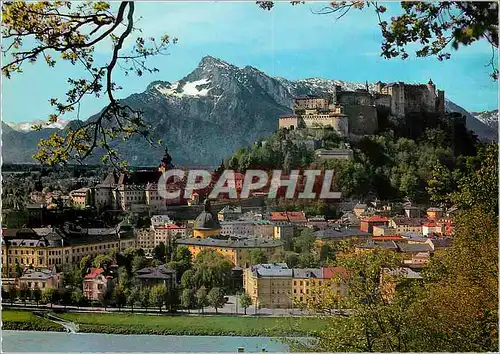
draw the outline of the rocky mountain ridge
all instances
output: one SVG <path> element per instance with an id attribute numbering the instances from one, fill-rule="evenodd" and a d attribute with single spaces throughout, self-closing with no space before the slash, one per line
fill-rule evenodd
<path id="1" fill-rule="evenodd" d="M 218 164 L 224 158 L 232 154 L 237 148 L 250 145 L 259 138 L 268 135 L 277 129 L 279 115 L 290 113 L 294 96 L 306 94 L 320 94 L 333 91 L 336 84 L 347 90 L 367 87 L 365 83 L 356 83 L 318 78 L 303 79 L 294 81 L 270 76 L 259 70 L 250 66 L 240 68 L 217 58 L 206 56 L 193 71 L 183 78 L 173 83 L 165 81 L 153 81 L 144 92 L 130 95 L 123 101 L 133 107 L 140 109 L 144 112 L 144 120 L 150 125 L 156 139 L 162 139 L 167 145 L 176 163 L 185 164 Z M 4 130 L 3 143 L 3 157 L 5 162 L 33 162 L 31 155 L 35 152 L 37 140 L 41 137 L 48 136 L 55 128 L 47 128 L 37 132 L 33 131 L 23 132 L 5 128 L 3 123 Z M 115 145 L 131 165 L 156 165 L 163 154 L 163 149 L 154 149 L 138 136 L 124 143 L 120 142 Z M 466 115 L 468 127 L 481 137 L 493 140 L 496 136 L 496 131 L 477 119 L 461 107 L 448 100 L 446 106 L 448 110 L 461 112 Z M 97 163 L 98 156 L 88 162 Z M 71 121 L 68 126 L 73 126 L 77 122 Z M 373 83 L 368 89 L 374 90 Z"/>

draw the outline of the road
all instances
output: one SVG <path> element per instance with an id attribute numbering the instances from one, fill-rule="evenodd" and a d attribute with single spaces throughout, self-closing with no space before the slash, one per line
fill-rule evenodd
<path id="1" fill-rule="evenodd" d="M 112 307 L 108 307 L 105 309 L 102 307 L 88 307 L 66 306 L 55 304 L 51 305 L 47 304 L 40 305 L 32 304 L 23 305 L 25 304 L 17 300 L 12 306 L 8 302 L 1 305 L 6 309 L 10 308 L 23 309 L 62 309 L 77 312 L 98 312 L 102 313 L 109 312 L 132 312 L 132 308 L 126 307 L 120 309 Z M 286 316 L 304 316 L 311 315 L 298 309 L 268 309 L 266 308 L 256 309 L 255 306 L 250 306 L 247 310 L 247 316 L 267 316 L 271 317 Z M 237 301 L 235 296 L 228 296 L 229 300 L 224 306 L 224 307 L 217 310 L 217 314 L 234 315 L 244 315 L 244 310 Z M 146 312 L 151 314 L 160 313 L 159 308 L 147 308 L 149 309 L 134 307 L 133 312 L 136 313 L 141 313 Z M 178 310 L 178 314 L 188 314 L 195 315 L 202 314 L 202 310 Z M 210 307 L 206 307 L 203 311 L 205 315 L 215 315 L 216 313 L 214 308 Z M 162 313 L 165 313 L 165 309 L 162 309 Z"/>

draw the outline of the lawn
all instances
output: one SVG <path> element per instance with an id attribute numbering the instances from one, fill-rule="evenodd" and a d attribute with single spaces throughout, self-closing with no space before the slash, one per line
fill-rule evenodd
<path id="1" fill-rule="evenodd" d="M 307 335 L 310 331 L 324 328 L 325 324 L 324 320 L 313 318 L 292 318 L 226 316 L 165 316 L 134 314 L 102 314 L 80 313 L 66 313 L 58 316 L 67 320 L 77 323 L 81 332 L 115 333 L 124 334 L 164 334 L 187 335 L 238 335 L 255 336 L 259 335 L 270 336 L 278 336 L 295 334 L 300 335 Z"/>
<path id="2" fill-rule="evenodd" d="M 2 310 L 2 329 L 7 330 L 25 330 L 48 331 L 64 331 L 63 327 L 46 319 L 35 316 L 32 312 L 28 311 L 20 311 Z"/>

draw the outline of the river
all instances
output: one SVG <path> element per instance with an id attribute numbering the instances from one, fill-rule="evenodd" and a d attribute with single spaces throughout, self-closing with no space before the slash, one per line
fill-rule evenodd
<path id="1" fill-rule="evenodd" d="M 179 336 L 139 335 L 122 335 L 79 333 L 73 334 L 57 332 L 12 331 L 6 330 L 2 332 L 2 353 L 18 352 L 150 352 L 237 352 L 238 347 L 244 347 L 245 352 L 262 352 L 263 347 L 268 352 L 288 352 L 288 346 L 275 339 L 267 337 L 197 336 Z"/>

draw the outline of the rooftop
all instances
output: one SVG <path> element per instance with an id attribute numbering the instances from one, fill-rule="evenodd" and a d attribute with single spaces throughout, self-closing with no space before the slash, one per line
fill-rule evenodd
<path id="1" fill-rule="evenodd" d="M 373 215 L 373 216 L 366 218 L 365 218 L 360 221 L 365 222 L 386 222 L 390 221 L 385 217 L 382 217 L 378 215 Z"/>
<path id="2" fill-rule="evenodd" d="M 183 245 L 202 246 L 210 247 L 231 248 L 270 248 L 279 247 L 283 245 L 282 241 L 276 240 L 268 240 L 260 238 L 245 239 L 227 240 L 208 238 L 186 238 L 184 239 L 178 239 L 176 242 Z"/>

